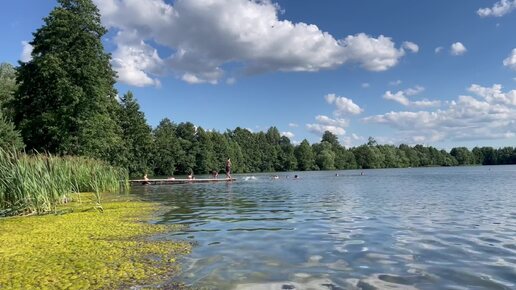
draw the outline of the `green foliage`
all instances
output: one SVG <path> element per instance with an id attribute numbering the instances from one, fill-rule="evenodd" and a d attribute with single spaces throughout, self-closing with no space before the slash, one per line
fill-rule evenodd
<path id="1" fill-rule="evenodd" d="M 105 53 L 101 39 L 107 30 L 101 25 L 99 11 L 91 0 L 60 0 L 57 5 L 44 20 L 45 24 L 34 33 L 32 58 L 29 62 L 20 64 L 18 75 L 19 88 L 13 101 L 14 117 L 15 124 L 20 131 L 28 148 L 58 154 L 74 155 L 79 154 L 103 159 L 114 163 L 118 162 L 118 153 L 123 147 L 120 128 L 115 120 L 116 105 L 115 74 L 111 67 L 109 54 Z"/>
<path id="2" fill-rule="evenodd" d="M 8 119 L 4 117 L 2 112 L 0 109 L 0 150 L 19 150 L 23 149 L 23 144 L 22 139 L 19 132 L 15 129 L 14 125 Z"/>
<path id="3" fill-rule="evenodd" d="M 303 171 L 310 170 L 314 169 L 315 165 L 315 161 L 314 154 L 312 148 L 306 139 L 304 139 L 298 147 L 296 147 L 295 151 L 295 155 L 297 159 L 298 165 L 298 169 Z"/>
<path id="4" fill-rule="evenodd" d="M 100 194 L 104 192 L 119 192 L 128 187 L 128 178 L 126 170 L 112 167 L 103 162 L 81 157 L 57 157 L 45 154 L 28 155 L 14 151 L 0 150 L 0 214 L 43 213 L 55 211 L 56 206 L 69 200 L 74 193 L 91 192 L 95 193 L 95 204 L 100 207 Z"/>
<path id="5" fill-rule="evenodd" d="M 474 164 L 476 158 L 475 157 L 473 153 L 469 151 L 466 147 L 459 147 L 457 148 L 453 148 L 450 152 L 450 153 L 457 161 L 459 166 L 460 165 L 469 165 Z"/>
<path id="6" fill-rule="evenodd" d="M 214 148 L 213 143 L 209 135 L 202 127 L 198 127 L 196 134 L 196 154 L 195 159 L 196 163 L 195 165 L 194 172 L 201 174 L 209 173 L 219 170 L 217 164 L 215 160 Z"/>
<path id="7" fill-rule="evenodd" d="M 312 146 L 314 150 L 316 156 L 315 158 L 317 167 L 321 170 L 332 170 L 336 169 L 335 166 L 335 159 L 336 155 L 334 151 L 333 152 L 333 148 L 332 144 L 327 141 L 322 140 L 319 144 L 315 144 Z M 338 142 L 337 145 L 338 147 Z"/>
<path id="8" fill-rule="evenodd" d="M 170 176 L 175 174 L 177 161 L 184 153 L 181 149 L 179 142 L 176 136 L 176 128 L 178 127 L 167 118 L 164 118 L 154 131 L 154 138 L 153 163 L 154 172 L 158 175 Z"/>
<path id="9" fill-rule="evenodd" d="M 121 98 L 120 109 L 118 116 L 118 121 L 123 133 L 125 146 L 123 152 L 127 154 L 121 158 L 121 165 L 129 170 L 130 175 L 135 176 L 142 176 L 151 170 L 151 162 L 153 148 L 154 144 L 151 127 L 147 123 L 143 112 L 141 112 L 140 107 L 133 95 L 130 91 Z"/>
<path id="10" fill-rule="evenodd" d="M 10 64 L 6 63 L 1 63 L 0 66 L 0 113 L 3 113 L 6 118 L 10 120 L 13 114 L 11 107 L 11 103 L 13 99 L 15 92 L 17 88 L 16 79 L 16 71 L 14 67 Z"/>
<path id="11" fill-rule="evenodd" d="M 192 172 L 196 165 L 196 153 L 198 149 L 196 139 L 196 130 L 195 125 L 189 122 L 178 124 L 176 131 L 176 135 L 179 145 L 179 150 L 180 154 L 177 154 L 176 165 L 176 171 L 183 173 L 188 174 Z"/>

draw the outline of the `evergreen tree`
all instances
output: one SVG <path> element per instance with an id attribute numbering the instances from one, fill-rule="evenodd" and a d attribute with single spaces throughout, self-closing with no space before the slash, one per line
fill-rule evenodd
<path id="1" fill-rule="evenodd" d="M 2 111 L 0 109 L 0 149 L 9 150 L 19 150 L 23 148 L 23 144 L 22 139 L 19 132 L 15 130 L 14 124 L 8 120 L 3 115 Z"/>
<path id="2" fill-rule="evenodd" d="M 222 134 L 216 131 L 207 132 L 209 139 L 213 145 L 214 168 L 210 169 L 222 173 L 223 173 L 225 168 L 225 163 L 228 158 L 231 158 L 231 147 L 229 141 L 231 138 L 226 134 Z M 247 170 L 246 170 L 243 172 L 252 172 Z M 231 160 L 234 161 L 234 159 Z"/>
<path id="3" fill-rule="evenodd" d="M 176 154 L 177 158 L 176 170 L 180 173 L 189 174 L 193 171 L 196 166 L 196 154 L 198 150 L 198 144 L 196 138 L 196 129 L 195 125 L 190 122 L 180 123 L 177 127 L 176 131 L 176 135 L 178 139 L 181 150 Z"/>
<path id="4" fill-rule="evenodd" d="M 335 168 L 335 155 L 336 155 L 332 149 L 332 144 L 331 144 L 327 141 L 322 141 L 322 142 L 313 146 L 315 154 L 316 154 L 316 164 L 320 170 L 334 170 Z"/>
<path id="5" fill-rule="evenodd" d="M 334 150 L 340 146 L 340 144 L 337 136 L 331 132 L 329 131 L 325 131 L 322 137 L 321 143 L 323 142 L 327 142 L 332 145 L 332 147 Z"/>
<path id="6" fill-rule="evenodd" d="M 149 125 L 147 125 L 144 113 L 140 111 L 140 107 L 133 95 L 129 90 L 121 99 L 118 120 L 123 132 L 126 156 L 123 158 L 124 162 L 122 165 L 128 169 L 131 175 L 141 176 L 150 171 L 151 159 L 153 144 L 152 130 Z M 118 154 L 122 155 L 123 151 Z"/>
<path id="7" fill-rule="evenodd" d="M 297 159 L 298 165 L 299 170 L 305 171 L 314 169 L 315 163 L 314 154 L 312 148 L 306 139 L 304 139 L 299 146 L 297 146 L 295 150 L 295 154 Z"/>
<path id="8" fill-rule="evenodd" d="M 176 171 L 176 166 L 178 158 L 178 154 L 180 154 L 181 150 L 176 134 L 176 130 L 177 126 L 171 122 L 168 118 L 164 118 L 154 131 L 154 143 L 153 162 L 154 172 L 158 175 L 172 176 Z"/>
<path id="9" fill-rule="evenodd" d="M 0 111 L 3 111 L 4 117 L 10 120 L 12 118 L 12 114 L 11 103 L 13 99 L 15 92 L 17 88 L 16 79 L 16 73 L 15 69 L 11 64 L 5 63 L 1 63 L 0 66 Z"/>
<path id="10" fill-rule="evenodd" d="M 124 150 L 120 127 L 115 120 L 116 108 L 115 74 L 110 65 L 110 55 L 104 52 L 101 38 L 107 31 L 101 24 L 99 11 L 91 0 L 58 0 L 58 4 L 44 20 L 45 24 L 34 33 L 32 58 L 29 62 L 22 63 L 18 69 L 18 81 L 20 85 L 13 102 L 15 123 L 20 130 L 28 148 L 60 154 L 81 154 L 103 159 L 115 163 L 121 163 L 118 153 Z"/>
<path id="11" fill-rule="evenodd" d="M 294 147 L 291 143 L 290 139 L 286 136 L 282 136 L 280 139 L 280 143 L 281 153 L 279 157 L 281 166 L 281 171 L 289 171 L 296 170 L 298 166 L 296 157 L 294 153 Z"/>
<path id="12" fill-rule="evenodd" d="M 217 171 L 217 165 L 215 159 L 213 148 L 213 144 L 208 134 L 202 127 L 197 127 L 196 141 L 198 145 L 196 155 L 196 164 L 194 170 L 195 172 L 200 174 L 209 173 L 213 171 Z"/>

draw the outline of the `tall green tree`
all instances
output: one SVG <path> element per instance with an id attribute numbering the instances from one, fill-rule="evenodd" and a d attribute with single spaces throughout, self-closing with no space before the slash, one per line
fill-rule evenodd
<path id="1" fill-rule="evenodd" d="M 193 171 L 196 166 L 196 154 L 198 151 L 198 143 L 196 137 L 196 128 L 194 124 L 190 122 L 182 123 L 178 124 L 176 131 L 176 135 L 178 139 L 181 150 L 176 154 L 177 158 L 176 170 L 180 173 L 189 174 Z"/>
<path id="2" fill-rule="evenodd" d="M 295 151 L 295 155 L 297 159 L 298 165 L 298 169 L 304 171 L 310 170 L 314 169 L 315 164 L 315 160 L 314 153 L 311 146 L 310 145 L 306 139 L 304 139 L 299 146 L 296 147 Z"/>
<path id="3" fill-rule="evenodd" d="M 196 134 L 196 141 L 198 145 L 195 158 L 196 160 L 194 171 L 201 174 L 207 173 L 211 173 L 213 171 L 218 171 L 218 167 L 215 161 L 214 149 L 212 141 L 206 131 L 202 127 L 198 127 Z"/>
<path id="4" fill-rule="evenodd" d="M 154 146 L 152 164 L 154 168 L 154 172 L 158 175 L 164 175 L 169 176 L 173 175 L 176 171 L 177 160 L 179 159 L 178 155 L 181 154 L 181 148 L 178 140 L 176 136 L 176 132 L 177 126 L 169 119 L 165 117 L 159 124 L 154 131 Z"/>
<path id="5" fill-rule="evenodd" d="M 18 71 L 18 79 L 19 87 L 14 100 L 14 121 L 20 130 L 28 148 L 47 151 L 59 154 L 75 154 L 86 155 L 118 163 L 118 154 L 123 148 L 121 129 L 115 120 L 116 108 L 115 73 L 110 66 L 110 55 L 104 52 L 101 38 L 107 31 L 101 24 L 99 11 L 91 0 L 58 0 L 58 4 L 44 20 L 44 25 L 33 34 L 34 38 L 30 43 L 33 47 L 32 60 L 20 64 Z"/>
<path id="6" fill-rule="evenodd" d="M 13 123 L 9 121 L 6 117 L 3 116 L 3 113 L 0 109 L 0 148 L 6 150 L 18 150 L 23 149 L 23 144 L 22 139 L 19 132 L 15 128 Z"/>
<path id="7" fill-rule="evenodd" d="M 335 168 L 335 158 L 336 154 L 335 153 L 332 149 L 332 144 L 327 141 L 323 141 L 318 144 L 314 144 L 313 148 L 315 153 L 315 158 L 316 164 L 320 170 L 334 170 Z"/>
<path id="8" fill-rule="evenodd" d="M 290 139 L 285 136 L 280 137 L 280 142 L 281 154 L 279 155 L 281 167 L 280 171 L 289 171 L 296 170 L 298 166 L 297 164 L 297 160 L 294 152 L 295 150 L 294 146 L 291 143 Z"/>
<path id="9" fill-rule="evenodd" d="M 123 160 L 123 164 L 122 165 L 128 169 L 131 175 L 136 175 L 141 176 L 150 171 L 151 159 L 153 147 L 153 139 L 151 127 L 147 124 L 144 113 L 140 109 L 140 107 L 133 95 L 132 91 L 128 91 L 120 100 L 120 107 L 118 121 L 123 132 L 126 156 L 119 158 Z M 122 155 L 123 151 L 118 154 Z"/>
<path id="10" fill-rule="evenodd" d="M 476 159 L 473 153 L 469 151 L 469 149 L 465 147 L 457 147 L 451 149 L 450 153 L 457 161 L 459 166 L 460 165 L 468 165 L 475 164 L 475 159 Z"/>
<path id="11" fill-rule="evenodd" d="M 0 66 L 0 110 L 3 111 L 4 117 L 11 120 L 13 114 L 11 106 L 11 103 L 14 97 L 15 92 L 17 88 L 16 79 L 16 70 L 11 64 L 7 63 L 1 63 Z"/>

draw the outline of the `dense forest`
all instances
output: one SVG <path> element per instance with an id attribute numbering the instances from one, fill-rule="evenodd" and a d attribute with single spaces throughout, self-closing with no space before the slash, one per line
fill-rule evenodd
<path id="1" fill-rule="evenodd" d="M 0 65 L 0 148 L 52 153 L 56 155 L 79 155 L 105 160 L 116 166 L 127 168 L 132 175 L 154 174 L 167 176 L 192 172 L 200 174 L 223 170 L 226 158 L 231 158 L 235 173 L 305 170 L 355 169 L 436 166 L 516 164 L 516 148 L 510 147 L 497 149 L 490 147 L 468 149 L 464 147 L 454 148 L 449 152 L 429 146 L 380 145 L 371 137 L 365 145 L 346 149 L 340 144 L 337 136 L 327 131 L 319 143 L 311 144 L 306 140 L 295 145 L 274 126 L 263 132 L 253 132 L 239 127 L 223 132 L 205 129 L 189 122 L 175 123 L 167 118 L 163 119 L 155 129 L 149 126 L 133 94 L 129 91 L 120 98 L 115 88 L 116 75 L 111 66 L 111 56 L 105 52 L 101 39 L 107 31 L 101 24 L 99 11 L 90 0 L 58 0 L 59 4 L 44 20 L 44 25 L 34 33 L 32 59 L 27 62 L 20 62 L 18 68 L 6 63 Z"/>

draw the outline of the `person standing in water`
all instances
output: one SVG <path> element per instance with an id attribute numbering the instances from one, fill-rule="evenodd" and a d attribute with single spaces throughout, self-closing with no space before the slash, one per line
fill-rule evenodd
<path id="1" fill-rule="evenodd" d="M 228 160 L 226 162 L 226 175 L 228 179 L 231 179 L 231 161 L 229 157 Z"/>

